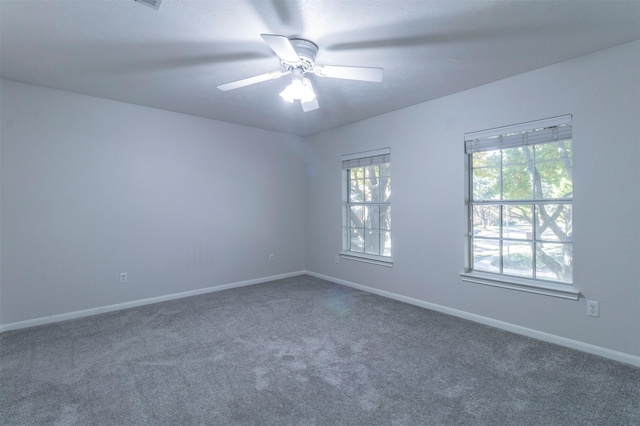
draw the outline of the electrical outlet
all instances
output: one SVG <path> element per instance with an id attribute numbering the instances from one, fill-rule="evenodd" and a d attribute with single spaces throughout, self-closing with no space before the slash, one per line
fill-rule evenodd
<path id="1" fill-rule="evenodd" d="M 274 254 L 270 254 L 269 257 L 269 261 L 271 262 L 275 262 L 275 256 Z"/>
<path id="2" fill-rule="evenodd" d="M 335 263 L 338 264 L 339 262 L 339 255 L 336 255 L 335 258 Z"/>
<path id="3" fill-rule="evenodd" d="M 600 316 L 599 311 L 599 302 L 595 301 L 587 300 L 587 315 L 589 316 L 598 317 Z"/>
<path id="4" fill-rule="evenodd" d="M 126 272 L 122 272 L 124 273 L 120 273 L 119 283 L 127 283 L 128 281 L 128 276 Z"/>

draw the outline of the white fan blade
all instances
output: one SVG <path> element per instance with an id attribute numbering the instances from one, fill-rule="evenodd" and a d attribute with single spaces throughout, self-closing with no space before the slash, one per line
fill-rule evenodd
<path id="1" fill-rule="evenodd" d="M 317 75 L 323 77 L 346 79 L 373 82 L 381 82 L 383 77 L 383 69 L 381 68 L 360 67 L 338 66 L 315 66 L 312 71 Z"/>
<path id="2" fill-rule="evenodd" d="M 299 57 L 290 41 L 287 37 L 279 35 L 275 35 L 261 34 L 261 36 L 264 40 L 276 54 L 281 59 L 286 62 L 295 63 L 300 61 Z"/>
<path id="3" fill-rule="evenodd" d="M 218 89 L 222 91 L 227 91 L 239 88 L 258 83 L 270 80 L 276 79 L 282 76 L 290 73 L 290 71 L 274 71 L 269 73 L 268 73 L 232 82 L 224 84 L 217 86 Z"/>
<path id="4" fill-rule="evenodd" d="M 301 102 L 301 105 L 304 112 L 307 112 L 315 110 L 319 108 L 319 103 L 318 105 L 317 97 L 315 97 L 311 100 L 306 102 Z"/>

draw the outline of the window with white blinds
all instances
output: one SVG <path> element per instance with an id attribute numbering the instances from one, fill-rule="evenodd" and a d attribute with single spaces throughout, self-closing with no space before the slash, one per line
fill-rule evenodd
<path id="1" fill-rule="evenodd" d="M 343 249 L 341 255 L 359 260 L 370 261 L 374 263 L 388 264 L 391 260 L 391 168 L 390 149 L 386 148 L 379 150 L 342 156 L 343 182 Z"/>
<path id="2" fill-rule="evenodd" d="M 468 156 L 468 209 L 467 272 L 477 272 L 531 280 L 526 284 L 530 286 L 538 282 L 544 287 L 547 283 L 571 285 L 573 281 L 573 244 L 572 121 L 571 114 L 507 127 L 465 134 L 465 151 Z"/>

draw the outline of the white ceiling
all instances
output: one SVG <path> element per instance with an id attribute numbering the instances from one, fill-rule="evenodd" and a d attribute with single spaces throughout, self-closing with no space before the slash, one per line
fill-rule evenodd
<path id="1" fill-rule="evenodd" d="M 640 38 L 640 1 L 522 0 L 407 1 L 401 0 L 217 0 L 213 1 L 163 0 L 159 11 L 131 0 L 0 0 L 0 75 L 4 78 L 297 135 L 308 135 L 446 95 Z M 215 89 L 220 84 L 280 69 L 278 59 L 260 37 L 261 33 L 303 37 L 319 45 L 317 64 L 376 67 L 384 67 L 384 82 L 375 83 L 312 77 L 321 108 L 304 114 L 298 104 L 287 104 L 277 95 L 289 82 L 286 77 L 227 92 Z"/>

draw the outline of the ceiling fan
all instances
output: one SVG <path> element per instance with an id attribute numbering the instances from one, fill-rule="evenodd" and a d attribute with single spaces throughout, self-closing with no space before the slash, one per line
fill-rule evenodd
<path id="1" fill-rule="evenodd" d="M 270 80 L 276 79 L 286 75 L 292 74 L 292 82 L 279 94 L 282 98 L 291 103 L 299 99 L 303 110 L 307 112 L 320 108 L 311 81 L 303 76 L 307 73 L 311 73 L 319 77 L 324 77 L 375 82 L 382 82 L 383 68 L 341 66 L 315 65 L 315 59 L 319 47 L 311 41 L 299 38 L 290 38 L 280 35 L 261 34 L 263 39 L 280 59 L 280 63 L 283 69 L 235 81 L 217 86 L 221 91 L 227 91 Z"/>

